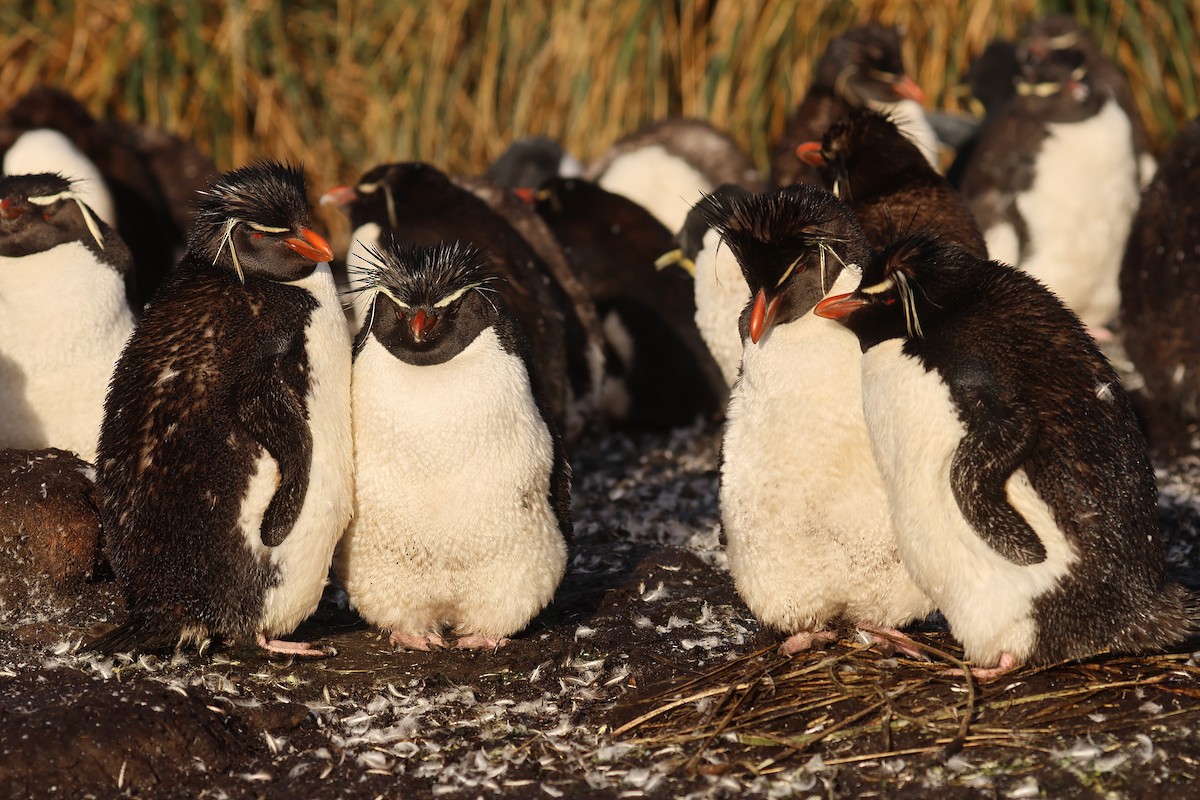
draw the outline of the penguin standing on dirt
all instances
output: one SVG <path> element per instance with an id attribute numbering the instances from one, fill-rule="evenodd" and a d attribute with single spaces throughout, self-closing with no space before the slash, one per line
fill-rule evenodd
<path id="1" fill-rule="evenodd" d="M 753 299 L 739 321 L 744 343 L 741 377 L 731 393 L 722 448 L 720 510 L 732 578 L 740 595 L 763 624 L 790 634 L 781 651 L 791 653 L 836 636 L 826 626 L 843 622 L 892 640 L 897 634 L 894 629 L 925 617 L 934 607 L 901 565 L 892 531 L 883 482 L 874 463 L 862 410 L 860 353 L 856 339 L 839 326 L 810 313 L 828 291 L 844 291 L 858 283 L 858 267 L 871 255 L 864 234 L 849 208 L 818 186 L 797 185 L 761 195 L 731 201 L 713 221 L 741 265 Z"/>
<path id="2" fill-rule="evenodd" d="M 815 313 L 840 322 L 856 334 L 863 350 L 863 401 L 872 446 L 887 488 L 901 557 L 915 580 L 936 603 L 982 679 L 992 678 L 1021 664 L 1085 658 L 1107 650 L 1135 653 L 1159 650 L 1182 641 L 1197 630 L 1196 601 L 1167 576 L 1158 519 L 1155 475 L 1132 406 L 1117 376 L 1074 314 L 1031 276 L 1007 266 L 990 263 L 924 234 L 896 241 L 871 260 L 856 291 L 821 301 Z"/>
<path id="3" fill-rule="evenodd" d="M 555 425 L 537 393 L 527 342 L 485 270 L 486 260 L 478 250 L 458 243 L 409 248 L 388 240 L 363 268 L 369 312 L 355 342 L 352 395 L 357 479 L 354 518 L 338 550 L 335 567 L 353 605 L 368 622 L 390 632 L 393 644 L 420 651 L 446 646 L 445 628 L 458 637 L 456 647 L 493 649 L 503 645 L 549 603 L 564 574 L 571 531 L 569 471 Z"/>
<path id="4" fill-rule="evenodd" d="M 85 461 L 94 462 L 109 378 L 135 323 L 128 292 L 133 263 L 128 248 L 110 227 L 97 217 L 76 191 L 76 184 L 57 174 L 0 176 L 0 448 L 38 449 L 52 446 L 72 451 Z"/>
<path id="5" fill-rule="evenodd" d="M 888 116 L 870 109 L 857 109 L 833 124 L 820 142 L 810 142 L 798 146 L 797 156 L 817 168 L 826 188 L 849 205 L 857 216 L 873 249 L 879 249 L 902 235 L 916 232 L 937 233 L 944 242 L 956 244 L 983 258 L 987 256 L 986 246 L 978 225 L 965 201 L 925 159 L 917 147 L 904 136 Z"/>
<path id="6" fill-rule="evenodd" d="M 727 385 L 732 388 L 739 374 L 742 354 L 742 341 L 738 321 L 750 298 L 749 289 L 736 258 L 728 246 L 723 246 L 719 230 L 712 220 L 720 217 L 721 209 L 728 207 L 734 199 L 751 197 L 750 191 L 737 184 L 722 184 L 693 207 L 676 237 L 679 247 L 661 256 L 655 263 L 660 270 L 676 264 L 691 275 L 695 300 L 695 323 L 725 379 Z"/>
<path id="7" fill-rule="evenodd" d="M 224 174 L 209 186 L 184 257 L 150 305 L 120 359 L 108 394 L 97 462 L 97 492 L 109 561 L 124 591 L 129 620 L 91 645 L 102 652 L 165 648 L 218 636 L 255 636 L 267 650 L 304 655 L 322 654 L 305 643 L 274 640 L 293 631 L 318 606 L 335 546 L 351 516 L 352 464 L 349 391 L 351 348 L 344 317 L 328 263 L 332 255 L 327 241 L 310 229 L 304 177 L 298 168 L 264 161 Z"/>

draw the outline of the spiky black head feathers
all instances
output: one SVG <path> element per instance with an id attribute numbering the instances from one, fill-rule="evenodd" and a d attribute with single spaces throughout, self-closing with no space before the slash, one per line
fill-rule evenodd
<path id="1" fill-rule="evenodd" d="M 710 193 L 703 196 L 690 210 L 677 237 L 683 257 L 694 261 L 703 246 L 703 240 L 709 229 L 716 227 L 715 220 L 727 218 L 733 200 L 748 198 L 753 193 L 738 184 L 721 184 Z"/>
<path id="2" fill-rule="evenodd" d="M 0 175 L 0 198 L 25 199 L 36 197 L 54 196 L 72 192 L 75 184 L 69 179 L 58 173 L 39 173 L 39 174 Z"/>
<path id="3" fill-rule="evenodd" d="M 438 306 L 450 298 L 457 298 L 471 289 L 483 286 L 493 278 L 486 273 L 486 260 L 480 250 L 470 245 L 457 242 L 422 246 L 402 245 L 389 236 L 379 248 L 369 248 L 366 263 L 352 267 L 364 292 L 381 292 L 405 307 Z"/>
<path id="4" fill-rule="evenodd" d="M 196 252 L 210 262 L 215 261 L 227 237 L 231 222 L 238 221 L 297 232 L 308 225 L 309 215 L 305 178 L 302 167 L 271 161 L 261 161 L 223 174 L 212 180 L 200 203 L 188 246 L 189 251 Z"/>

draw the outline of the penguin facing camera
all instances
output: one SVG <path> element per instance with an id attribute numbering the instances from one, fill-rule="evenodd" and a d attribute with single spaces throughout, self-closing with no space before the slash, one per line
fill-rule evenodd
<path id="1" fill-rule="evenodd" d="M 328 243 L 310 228 L 304 176 L 299 168 L 263 161 L 219 176 L 205 195 L 184 257 L 155 297 L 120 357 L 107 398 L 97 461 L 97 497 L 106 537 L 106 555 L 124 591 L 128 620 L 89 646 L 97 651 L 159 650 L 216 637 L 255 637 L 267 650 L 300 655 L 323 654 L 306 643 L 277 640 L 293 631 L 318 606 L 336 544 L 351 516 L 352 464 L 349 391 L 351 351 L 346 324 L 328 263 L 332 255 Z"/>
<path id="2" fill-rule="evenodd" d="M 131 254 L 116 232 L 94 213 L 77 191 L 76 184 L 57 174 L 0 176 L 0 302 L 5 307 L 0 317 L 0 448 L 40 449 L 50 446 L 72 451 L 85 461 L 94 462 L 108 384 L 117 360 L 135 322 L 129 296 L 133 274 Z"/>
<path id="3" fill-rule="evenodd" d="M 1085 658 L 1107 651 L 1134 653 L 1160 651 L 1197 632 L 1197 601 L 1168 577 L 1158 521 L 1156 478 L 1131 403 L 1117 376 L 1079 320 L 1051 292 L 1023 271 L 982 259 L 924 234 L 901 239 L 873 257 L 857 290 L 821 301 L 815 313 L 842 323 L 857 335 L 863 351 L 863 404 L 872 445 L 888 494 L 900 555 L 915 581 L 936 603 L 981 679 L 991 679 L 1021 665 Z"/>
<path id="4" fill-rule="evenodd" d="M 565 572 L 570 535 L 570 475 L 557 430 L 531 375 L 535 371 L 521 327 L 506 306 L 479 250 L 458 243 L 409 248 L 390 240 L 371 253 L 361 275 L 368 314 L 355 342 L 352 392 L 356 473 L 355 516 L 337 552 L 335 568 L 352 604 L 367 622 L 390 632 L 394 644 L 417 651 L 448 646 L 444 634 L 449 627 L 459 648 L 492 649 L 502 646 L 550 602 Z"/>
<path id="5" fill-rule="evenodd" d="M 739 261 L 753 300 L 747 303 L 739 322 L 744 347 L 741 375 L 729 398 L 720 470 L 720 512 L 731 574 L 739 594 L 763 624 L 788 634 L 781 651 L 791 653 L 836 636 L 827 626 L 845 622 L 890 641 L 902 636 L 893 629 L 924 618 L 934 607 L 901 565 L 893 535 L 884 485 L 873 460 L 862 410 L 860 353 L 856 339 L 841 327 L 810 313 L 827 292 L 852 288 L 870 252 L 864 234 L 850 209 L 823 189 L 809 185 L 796 185 L 761 195 L 728 199 L 712 222 Z"/>

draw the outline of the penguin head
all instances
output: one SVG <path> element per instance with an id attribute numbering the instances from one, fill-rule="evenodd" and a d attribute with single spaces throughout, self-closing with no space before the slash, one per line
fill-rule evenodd
<path id="1" fill-rule="evenodd" d="M 720 209 L 729 205 L 734 199 L 750 197 L 752 193 L 742 186 L 735 184 L 721 184 L 711 192 L 706 194 L 691 208 L 676 238 L 679 247 L 666 253 L 654 262 L 657 268 L 662 269 L 672 265 L 677 265 L 694 277 L 695 273 L 695 261 L 704 247 L 705 238 L 709 231 L 713 229 L 712 219 L 721 214 Z"/>
<path id="2" fill-rule="evenodd" d="M 858 108 L 841 117 L 828 128 L 821 142 L 805 142 L 797 147 L 797 156 L 817 169 L 826 187 L 838 198 L 849 203 L 854 202 L 856 186 L 864 187 L 870 182 L 886 181 L 889 176 L 896 176 L 903 170 L 928 170 L 928 163 L 915 144 L 904 135 L 888 115 L 868 108 Z"/>
<path id="3" fill-rule="evenodd" d="M 496 323 L 503 308 L 497 292 L 488 285 L 495 279 L 486 272 L 486 258 L 481 250 L 458 243 L 440 243 L 430 246 L 399 245 L 391 236 L 379 248 L 370 251 L 367 265 L 357 267 L 359 285 L 371 295 L 367 316 L 354 347 L 357 353 L 370 335 L 397 358 L 418 365 L 438 364 L 451 359 L 469 345 L 482 331 Z"/>
<path id="4" fill-rule="evenodd" d="M 901 50 L 902 34 L 898 28 L 869 23 L 852 29 L 831 41 L 817 65 L 814 84 L 832 92 L 851 105 L 858 106 L 870 101 L 889 103 L 910 99 L 923 104 L 925 98 L 920 88 L 905 72 Z"/>
<path id="5" fill-rule="evenodd" d="M 1018 72 L 1015 85 L 1017 95 L 1027 107 L 1048 120 L 1060 122 L 1075 122 L 1091 116 L 1107 100 L 1106 92 L 1093 80 L 1092 68 L 1099 55 L 1094 43 L 1069 15 L 1052 15 L 1035 23 L 1017 47 Z"/>
<path id="6" fill-rule="evenodd" d="M 421 162 L 396 162 L 377 165 L 364 173 L 354 185 L 335 186 L 324 193 L 320 199 L 321 206 L 330 205 L 342 208 L 349 216 L 354 228 L 373 222 L 383 230 L 397 230 L 405 215 L 406 203 L 419 203 L 426 207 L 430 204 L 444 202 L 447 198 L 461 194 L 447 175 L 431 165 Z"/>
<path id="7" fill-rule="evenodd" d="M 767 193 L 717 202 L 711 221 L 736 258 L 749 287 L 752 301 L 743 312 L 741 323 L 743 338 L 748 335 L 754 343 L 759 344 L 773 327 L 800 318 L 813 308 L 833 284 L 844 267 L 864 264 L 870 253 L 862 228 L 849 208 L 827 191 L 815 186 L 797 184 Z"/>
<path id="8" fill-rule="evenodd" d="M 250 276 L 284 283 L 301 279 L 312 273 L 318 263 L 330 261 L 333 255 L 328 242 L 308 227 L 309 215 L 304 176 L 301 168 L 272 161 L 264 161 L 224 173 L 212 181 L 204 194 L 188 244 L 188 251 L 217 267 L 236 275 L 243 284 Z"/>
<path id="9" fill-rule="evenodd" d="M 816 305 L 814 314 L 838 321 L 857 335 L 864 352 L 879 343 L 891 339 L 921 339 L 932 325 L 970 297 L 981 276 L 987 273 L 986 263 L 958 247 L 940 242 L 937 236 L 929 233 L 916 233 L 895 241 L 876 254 L 865 266 L 859 287 L 853 292 L 826 298 Z"/>
<path id="10" fill-rule="evenodd" d="M 0 176 L 0 256 L 19 257 L 45 251 L 65 242 L 79 241 L 98 253 L 114 246 L 117 236 L 92 210 L 77 193 L 75 183 L 57 173 L 25 175 Z"/>
<path id="11" fill-rule="evenodd" d="M 515 190 L 528 200 L 534 191 L 554 176 L 577 177 L 583 174 L 583 167 L 574 157 L 564 151 L 559 142 L 546 136 L 525 137 L 513 142 L 488 168 L 485 177 L 496 184 Z"/>

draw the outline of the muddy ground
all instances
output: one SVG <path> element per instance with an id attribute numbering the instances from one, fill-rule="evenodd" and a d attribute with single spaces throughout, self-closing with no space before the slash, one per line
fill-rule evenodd
<path id="1" fill-rule="evenodd" d="M 1100 657 L 1089 662 L 1021 672 L 984 687 L 941 672 L 961 653 L 934 618 L 915 637 L 938 652 L 927 664 L 865 646 L 849 631 L 829 648 L 785 659 L 773 650 L 781 636 L 761 629 L 733 591 L 718 538 L 716 497 L 719 424 L 700 424 L 668 434 L 594 433 L 574 456 L 576 536 L 572 566 L 556 601 L 528 630 L 499 652 L 399 652 L 355 618 L 336 588 L 297 635 L 335 646 L 337 655 L 309 662 L 272 657 L 245 643 L 163 659 L 100 659 L 77 652 L 79 641 L 122 617 L 113 584 L 98 579 L 55 599 L 46 594 L 4 607 L 0 638 L 0 797 L 286 798 L 469 797 L 641 797 L 1182 798 L 1200 795 L 1200 652 L 1200 644 L 1153 658 Z M 1195 573 L 1200 515 L 1200 459 L 1178 452 L 1162 472 L 1162 511 L 1173 567 Z"/>

